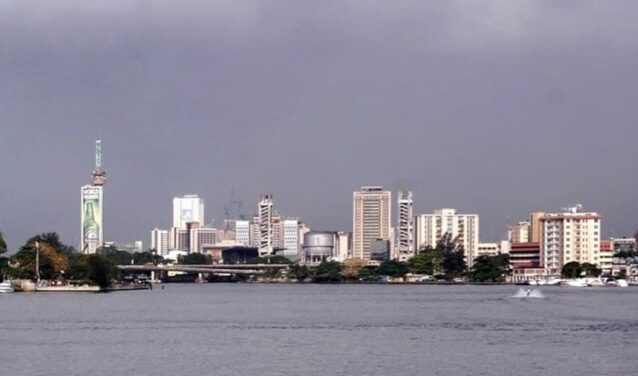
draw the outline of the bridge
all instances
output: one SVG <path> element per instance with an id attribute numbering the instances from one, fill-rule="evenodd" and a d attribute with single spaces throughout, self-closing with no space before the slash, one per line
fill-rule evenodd
<path id="1" fill-rule="evenodd" d="M 155 279 L 156 273 L 162 275 L 168 272 L 179 272 L 193 274 L 195 273 L 200 274 L 208 273 L 209 274 L 233 274 L 256 275 L 262 275 L 266 269 L 284 269 L 290 266 L 287 264 L 228 264 L 206 265 L 189 265 L 183 264 L 163 265 L 144 264 L 146 265 L 118 265 L 117 268 L 123 272 L 151 272 L 151 279 Z"/>

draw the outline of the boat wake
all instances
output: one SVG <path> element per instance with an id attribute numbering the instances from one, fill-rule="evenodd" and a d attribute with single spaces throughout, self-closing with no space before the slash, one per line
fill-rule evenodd
<path id="1" fill-rule="evenodd" d="M 526 289 L 520 288 L 515 294 L 510 297 L 513 298 L 545 298 L 545 296 L 540 290 L 532 289 Z"/>

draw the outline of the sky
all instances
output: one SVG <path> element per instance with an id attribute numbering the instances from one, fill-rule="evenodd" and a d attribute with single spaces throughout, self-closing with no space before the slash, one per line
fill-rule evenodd
<path id="1" fill-rule="evenodd" d="M 414 191 L 415 215 L 446 207 L 480 215 L 482 242 L 504 239 L 507 225 L 526 219 L 531 211 L 554 211 L 578 203 L 603 215 L 603 237 L 632 235 L 638 226 L 638 174 L 635 167 L 638 129 L 638 30 L 636 1 L 330 1 L 28 1 L 0 1 L 0 227 L 12 251 L 36 233 L 57 231 L 64 242 L 78 247 L 80 235 L 80 187 L 89 182 L 94 163 L 94 140 L 103 139 L 103 166 L 109 170 L 105 196 L 105 240 L 125 242 L 141 239 L 148 245 L 152 227 L 170 227 L 172 196 L 197 193 L 206 201 L 206 221 L 221 225 L 228 201 L 241 200 L 244 214 L 254 214 L 260 193 L 273 193 L 276 207 L 282 215 L 300 217 L 310 228 L 320 230 L 352 230 L 352 192 L 365 185 L 382 185 L 394 193 L 401 189 Z"/>

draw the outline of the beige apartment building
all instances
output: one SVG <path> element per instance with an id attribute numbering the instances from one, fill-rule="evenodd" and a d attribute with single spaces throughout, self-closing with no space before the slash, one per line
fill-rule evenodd
<path id="1" fill-rule="evenodd" d="M 539 219 L 541 234 L 540 248 L 541 252 L 541 261 L 547 275 L 560 275 L 562 266 L 570 262 L 589 263 L 601 266 L 602 259 L 600 251 L 601 216 L 594 212 L 581 212 L 581 205 L 563 209 L 561 213 L 547 213 Z"/>
<path id="2" fill-rule="evenodd" d="M 370 248 L 372 242 L 378 239 L 389 240 L 391 235 L 391 191 L 386 191 L 380 186 L 366 186 L 353 193 L 353 258 L 370 260 Z"/>

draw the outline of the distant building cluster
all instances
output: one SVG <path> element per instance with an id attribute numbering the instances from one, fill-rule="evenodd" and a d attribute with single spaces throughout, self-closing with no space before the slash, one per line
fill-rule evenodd
<path id="1" fill-rule="evenodd" d="M 222 227 L 216 227 L 206 222 L 204 199 L 194 194 L 174 197 L 172 204 L 172 227 L 165 229 L 156 228 L 151 231 L 150 248 L 159 255 L 173 259 L 191 253 L 210 254 L 216 262 L 223 262 L 223 251 L 234 248 L 252 248 L 258 256 L 280 255 L 298 262 L 314 265 L 329 260 L 359 259 L 374 263 L 390 260 L 407 261 L 418 253 L 443 243 L 462 250 L 467 265 L 470 269 L 477 257 L 509 254 L 513 282 L 527 281 L 560 275 L 562 266 L 571 262 L 592 264 L 606 272 L 615 273 L 625 271 L 612 256 L 617 252 L 635 250 L 636 242 L 635 238 L 602 239 L 602 218 L 597 212 L 584 212 L 580 205 L 564 208 L 555 213 L 531 212 L 528 218 L 509 226 L 507 239 L 497 242 L 480 242 L 479 214 L 459 214 L 455 208 L 441 208 L 430 214 L 415 214 L 412 191 L 400 191 L 397 196 L 395 221 L 393 226 L 392 193 L 381 186 L 365 186 L 353 192 L 352 215 L 352 231 L 312 231 L 298 217 L 283 217 L 275 208 L 273 194 L 262 194 L 257 201 L 256 213 L 249 216 L 238 213 L 236 218 L 231 217 L 229 208 L 225 208 L 226 217 Z M 96 142 L 96 164 L 90 184 L 81 188 L 81 249 L 83 253 L 95 253 L 99 247 L 108 245 L 134 252 L 143 251 L 141 240 L 130 244 L 109 243 L 104 241 L 103 228 L 103 191 L 106 181 L 106 173 L 101 164 L 101 140 Z"/>

